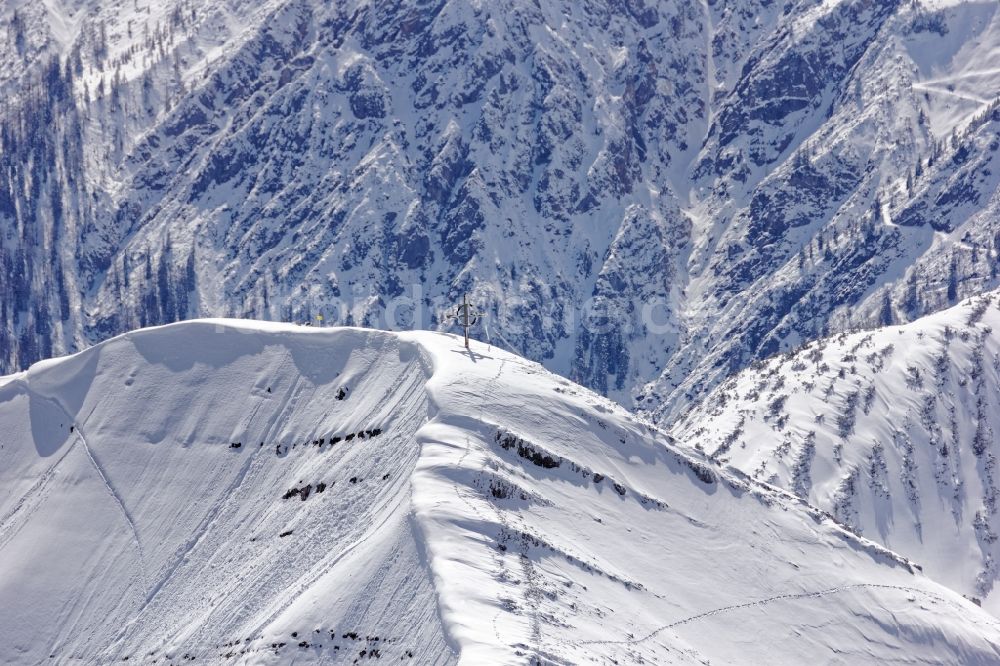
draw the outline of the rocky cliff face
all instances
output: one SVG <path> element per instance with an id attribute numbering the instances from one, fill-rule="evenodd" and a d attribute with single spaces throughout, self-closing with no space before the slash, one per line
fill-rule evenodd
<path id="1" fill-rule="evenodd" d="M 1000 18 L 993 3 L 959 2 L 644 2 L 532 3 L 271 1 L 266 3 L 136 2 L 121 8 L 95 0 L 82 8 L 34 3 L 7 10 L 7 38 L 0 46 L 0 83 L 8 100 L 0 110 L 0 361 L 6 370 L 140 326 L 205 314 L 395 326 L 444 327 L 438 307 L 467 291 L 489 312 L 489 336 L 593 388 L 664 419 L 751 361 L 860 323 L 904 321 L 998 284 L 997 109 Z"/>

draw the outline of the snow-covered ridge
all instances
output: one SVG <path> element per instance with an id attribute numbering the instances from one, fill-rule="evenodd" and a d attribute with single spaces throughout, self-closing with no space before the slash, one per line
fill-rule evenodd
<path id="1" fill-rule="evenodd" d="M 996 462 L 1000 429 L 1000 294 L 993 292 L 909 324 L 840 336 L 808 345 L 797 352 L 767 360 L 726 382 L 674 427 L 674 434 L 688 444 L 755 477 L 781 486 L 832 513 L 852 529 L 920 562 L 929 576 L 979 600 L 995 614 L 1000 606 L 994 591 L 1000 554 Z"/>
<path id="2" fill-rule="evenodd" d="M 442 328 L 430 305 L 453 302 L 467 291 L 519 353 L 666 423 L 716 383 L 759 359 L 859 324 L 904 322 L 1000 284 L 1000 110 L 1000 13 L 996 2 L 774 2 L 759 0 L 644 2 L 415 1 L 202 0 L 49 2 L 8 2 L 0 11 L 0 83 L 5 102 L 0 108 L 0 372 L 80 348 L 134 328 L 201 316 L 227 316 L 387 327 Z M 614 314 L 614 324 L 594 331 L 583 325 L 587 303 Z M 650 303 L 658 304 L 659 333 L 638 315 Z M 410 321 L 395 298 L 413 301 L 425 316 Z"/>
<path id="3" fill-rule="evenodd" d="M 905 559 L 850 533 L 796 497 L 714 466 L 703 455 L 682 452 L 667 435 L 606 400 L 503 350 L 476 343 L 468 352 L 454 336 L 428 333 L 393 334 L 360 329 L 323 329 L 212 319 L 137 331 L 64 359 L 44 362 L 0 382 L 0 652 L 4 663 L 92 663 L 124 660 L 150 663 L 345 663 L 376 658 L 409 663 L 527 664 L 550 663 L 800 663 L 837 656 L 849 664 L 917 659 L 987 664 L 1000 653 L 1000 623 L 923 575 Z"/>

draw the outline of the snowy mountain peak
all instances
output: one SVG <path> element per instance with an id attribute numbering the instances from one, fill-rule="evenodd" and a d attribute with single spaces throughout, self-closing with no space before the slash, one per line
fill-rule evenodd
<path id="1" fill-rule="evenodd" d="M 232 316 L 390 328 L 444 328 L 439 311 L 467 291 L 491 317 L 491 326 L 521 354 L 665 423 L 732 373 L 762 358 L 858 325 L 904 322 L 1000 284 L 996 99 L 1000 96 L 1000 13 L 993 2 L 703 2 L 469 2 L 272 1 L 52 2 L 8 3 L 0 12 L 0 90 L 0 342 L 0 371 L 10 372 L 132 329 L 201 316 Z"/>
<path id="2" fill-rule="evenodd" d="M 958 595 L 926 578 L 908 560 L 851 533 L 794 496 L 717 467 L 701 454 L 684 452 L 661 431 L 610 402 L 510 353 L 476 342 L 470 352 L 453 336 L 429 333 L 392 334 L 360 329 L 322 329 L 229 320 L 205 320 L 139 331 L 0 380 L 0 560 L 0 639 L 8 663 L 140 661 L 144 663 L 348 663 L 373 656 L 411 663 L 705 663 L 801 663 L 837 655 L 847 662 L 929 659 L 942 662 L 987 663 L 1000 652 L 1000 624 Z"/>

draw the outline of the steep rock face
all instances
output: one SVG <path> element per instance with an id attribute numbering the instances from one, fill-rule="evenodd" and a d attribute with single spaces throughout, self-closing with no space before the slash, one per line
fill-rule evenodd
<path id="1" fill-rule="evenodd" d="M 783 487 L 829 512 L 854 531 L 915 559 L 929 575 L 996 612 L 999 607 L 995 590 L 997 579 L 1000 480 L 996 475 L 997 435 L 1000 431 L 1000 296 L 994 292 L 908 324 L 839 336 L 806 345 L 802 350 L 760 363 L 722 384 L 677 423 L 673 433 L 719 462 L 731 465 L 758 479 Z"/>
<path id="2" fill-rule="evenodd" d="M 751 60 L 782 60 L 789 49 L 803 54 L 805 72 L 780 78 L 782 85 L 816 91 L 807 98 L 816 111 L 805 121 L 798 101 L 783 110 L 782 120 L 749 117 L 746 110 L 760 106 L 727 96 L 740 113 L 739 132 L 722 140 L 709 135 L 701 170 L 714 169 L 720 174 L 707 179 L 713 189 L 694 209 L 703 237 L 695 237 L 690 262 L 688 329 L 701 332 L 671 358 L 668 369 L 638 401 L 667 421 L 717 382 L 754 360 L 798 346 L 801 341 L 857 326 L 904 321 L 952 304 L 962 297 L 996 286 L 998 255 L 993 238 L 996 216 L 988 211 L 996 191 L 994 152 L 996 82 L 985 72 L 979 82 L 994 92 L 984 98 L 967 94 L 976 49 L 962 41 L 993 43 L 999 27 L 995 9 L 968 3 L 944 9 L 908 4 L 886 14 L 887 3 L 869 7 L 833 3 L 812 10 L 813 25 L 785 32 Z M 981 170 L 963 179 L 963 206 L 922 192 L 947 188 L 973 154 Z M 757 136 L 770 123 L 784 153 L 762 148 Z M 824 73 L 822 90 L 810 82 L 815 69 Z M 802 99 L 787 90 L 782 99 Z M 915 223 L 895 222 L 901 215 Z"/>
<path id="3" fill-rule="evenodd" d="M 546 366 L 665 420 L 732 372 L 770 354 L 860 323 L 910 319 L 997 284 L 995 140 L 999 17 L 992 3 L 799 2 L 559 3 L 369 2 L 323 3 L 301 0 L 215 4 L 185 0 L 122 9 L 95 0 L 82 8 L 34 3 L 6 13 L 8 39 L 0 47 L 0 81 L 9 101 L 0 111 L 0 267 L 0 362 L 8 369 L 139 326 L 206 314 L 426 328 L 445 327 L 440 311 L 467 290 L 490 315 L 490 334 Z"/>

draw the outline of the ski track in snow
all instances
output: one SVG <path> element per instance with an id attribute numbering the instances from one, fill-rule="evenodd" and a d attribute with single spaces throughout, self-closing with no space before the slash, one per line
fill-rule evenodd
<path id="1" fill-rule="evenodd" d="M 653 638 L 664 631 L 697 621 L 708 617 L 771 604 L 776 602 L 801 599 L 813 599 L 858 589 L 874 589 L 893 590 L 916 594 L 930 598 L 937 602 L 951 604 L 948 600 L 923 590 L 910 587 L 870 583 L 860 583 L 846 586 L 833 588 L 812 592 L 780 595 L 745 603 L 726 606 L 714 609 L 681 619 L 656 628 L 640 638 L 611 641 L 580 641 L 578 645 L 632 645 L 642 643 Z M 1000 622 L 993 622 L 993 626 L 1000 626 Z"/>
<path id="2" fill-rule="evenodd" d="M 67 407 L 57 398 L 41 394 L 31 388 L 30 384 L 26 382 L 25 386 L 29 394 L 58 408 L 64 415 L 68 423 L 72 424 L 76 437 L 74 443 L 70 445 L 63 457 L 67 455 L 77 442 L 81 443 L 84 452 L 100 478 L 104 486 L 127 524 L 139 556 L 139 564 L 144 588 L 148 589 L 149 577 L 146 567 L 146 559 L 142 544 L 133 517 L 126 506 L 121 496 L 113 486 L 103 467 L 93 453 L 87 441 L 84 428 L 86 419 L 83 419 L 78 423 Z"/>
<path id="3" fill-rule="evenodd" d="M 56 407 L 62 412 L 68 423 L 72 424 L 75 437 L 60 457 L 28 492 L 44 489 L 60 464 L 80 445 L 91 466 L 95 470 L 108 494 L 115 504 L 120 514 L 128 526 L 132 543 L 137 551 L 139 568 L 143 587 L 148 598 L 150 578 L 146 563 L 146 557 L 134 519 L 119 493 L 112 484 L 105 470 L 89 446 L 85 431 L 85 419 L 77 422 L 65 405 L 57 398 L 43 395 L 32 389 L 26 379 L 23 383 L 26 394 L 36 399 L 42 400 Z M 0 550 L 16 534 L 16 530 L 7 536 L 4 529 L 0 533 Z M 31 506 L 37 507 L 45 497 L 44 493 L 39 492 Z M 20 501 L 11 514 L 16 513 L 21 505 Z M 30 517 L 30 513 L 24 520 Z M 40 482 L 41 487 L 37 488 Z"/>
<path id="4" fill-rule="evenodd" d="M 478 506 L 464 495 L 458 483 L 453 485 L 453 489 L 458 499 L 462 502 L 486 525 L 490 524 L 490 519 L 481 512 Z M 456 464 L 456 469 L 463 469 L 464 464 L 472 449 L 471 434 L 465 433 L 465 447 Z M 493 617 L 491 623 L 494 633 L 498 641 L 503 641 L 496 622 L 503 611 L 498 611 Z M 482 424 L 485 407 L 486 393 L 484 392 L 479 403 L 478 421 Z M 492 508 L 502 525 L 506 525 L 506 520 L 498 509 L 487 501 L 486 505 Z M 497 373 L 490 385 L 491 386 L 498 380 L 502 373 L 505 360 L 501 360 Z M 498 577 L 502 571 L 502 554 L 498 558 L 501 562 L 499 570 L 494 573 L 494 577 Z M 481 474 L 485 469 L 485 460 L 478 470 Z M 475 353 L 469 351 L 470 358 L 475 359 Z M 469 492 L 475 494 L 474 490 L 470 487 Z"/>
<path id="5" fill-rule="evenodd" d="M 222 494 L 219 499 L 212 507 L 201 524 L 195 529 L 195 533 L 182 547 L 168 566 L 163 576 L 147 591 L 143 604 L 137 612 L 132 621 L 122 629 L 115 643 L 124 639 L 131 625 L 138 622 L 160 592 L 164 589 L 191 554 L 209 533 L 225 505 L 225 501 L 229 499 L 240 486 L 256 458 L 249 458 L 244 464 L 241 471 Z"/>
<path id="6" fill-rule="evenodd" d="M 48 484 L 55 474 L 56 470 L 73 449 L 68 446 L 62 454 L 17 501 L 13 508 L 0 518 L 0 551 L 2 551 L 5 545 L 16 536 L 22 526 L 27 523 L 31 516 L 47 495 Z"/>
<path id="7" fill-rule="evenodd" d="M 115 489 L 100 463 L 94 455 L 87 442 L 82 426 L 78 424 L 76 428 L 78 441 L 82 444 L 84 451 L 103 482 L 105 487 L 115 502 L 128 525 L 135 545 L 139 555 L 139 561 L 144 589 L 149 590 L 149 577 L 146 567 L 146 559 L 139 534 L 132 516 L 123 501 L 120 495 Z"/>
<path id="8" fill-rule="evenodd" d="M 239 473 L 223 492 L 209 510 L 202 521 L 195 530 L 193 535 L 178 551 L 162 577 L 149 590 L 142 606 L 129 624 L 122 628 L 112 648 L 126 638 L 129 628 L 140 620 L 161 590 L 165 588 L 200 544 L 206 539 L 231 498 L 241 487 L 248 475 L 253 476 L 269 457 L 266 452 L 250 447 L 250 456 L 244 463 Z M 262 431 L 262 441 L 269 441 L 275 427 L 281 423 L 286 412 L 297 401 L 301 376 L 295 373 L 292 383 L 285 392 L 280 403 Z M 249 429 L 252 420 L 266 400 L 260 400 L 256 406 L 248 421 L 245 429 Z M 282 361 L 281 370 L 288 368 L 292 356 L 288 353 Z"/>
<path id="9" fill-rule="evenodd" d="M 372 514 L 383 516 L 378 524 L 368 527 L 361 538 L 352 541 L 350 545 L 336 555 L 332 561 L 318 563 L 311 572 L 301 578 L 294 590 L 286 590 L 285 597 L 264 621 L 258 622 L 252 632 L 256 636 L 269 626 L 300 598 L 302 594 L 333 570 L 336 565 L 360 546 L 377 534 L 396 514 L 395 510 L 405 499 L 404 493 L 396 493 L 384 500 Z M 405 399 L 424 387 L 420 373 L 404 372 L 387 394 L 395 394 L 398 389 L 404 388 L 400 401 L 405 404 Z M 363 423 L 374 415 L 376 406 L 359 422 Z"/>

